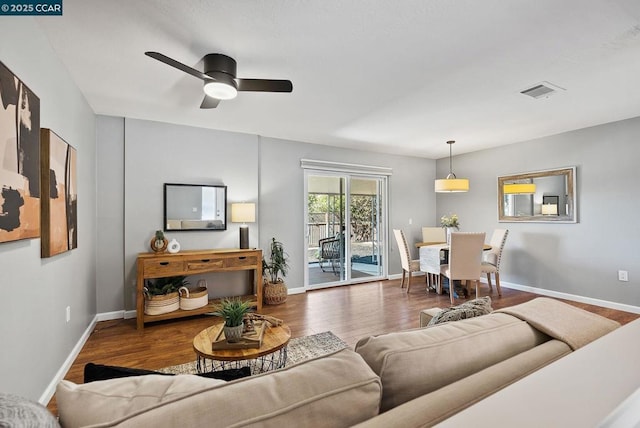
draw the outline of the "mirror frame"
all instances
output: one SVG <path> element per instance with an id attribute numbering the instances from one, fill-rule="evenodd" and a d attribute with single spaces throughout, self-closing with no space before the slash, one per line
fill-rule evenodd
<path id="1" fill-rule="evenodd" d="M 562 168 L 536 171 L 510 175 L 498 176 L 498 222 L 528 222 L 577 223 L 576 176 L 576 166 Z M 569 213 L 564 215 L 553 215 L 553 216 L 538 214 L 530 216 L 508 216 L 504 215 L 504 201 L 505 197 L 504 190 L 504 184 L 518 181 L 533 180 L 536 178 L 555 176 L 566 176 L 566 188 L 567 202 Z"/>
<path id="2" fill-rule="evenodd" d="M 223 231 L 227 230 L 228 217 L 227 210 L 227 186 L 223 185 L 203 184 L 166 183 L 165 182 L 163 191 L 164 195 L 164 204 L 163 227 L 164 231 L 169 232 L 205 231 Z M 169 227 L 167 215 L 168 213 L 168 188 L 169 186 L 177 188 L 184 188 L 188 187 L 193 188 L 214 188 L 223 191 L 224 201 L 223 223 L 222 227 L 201 227 L 173 228 Z M 204 222 L 205 220 L 194 220 L 194 222 Z"/>

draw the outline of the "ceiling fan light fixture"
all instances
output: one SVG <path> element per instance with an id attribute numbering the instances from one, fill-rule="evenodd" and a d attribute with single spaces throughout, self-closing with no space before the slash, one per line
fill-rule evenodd
<path id="1" fill-rule="evenodd" d="M 236 97 L 238 92 L 236 88 L 232 85 L 221 81 L 209 81 L 204 84 L 204 90 L 205 94 L 211 97 L 221 100 L 227 100 L 232 99 Z"/>
<path id="2" fill-rule="evenodd" d="M 434 188 L 436 193 L 449 193 L 468 192 L 469 188 L 469 179 L 458 179 L 452 170 L 452 145 L 456 142 L 452 140 L 446 142 L 448 143 L 450 149 L 449 162 L 450 166 L 449 173 L 446 178 L 442 179 L 436 179 L 434 184 Z"/>

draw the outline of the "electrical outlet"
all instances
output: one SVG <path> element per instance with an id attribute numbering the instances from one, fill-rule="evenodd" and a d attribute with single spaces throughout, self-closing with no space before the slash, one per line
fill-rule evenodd
<path id="1" fill-rule="evenodd" d="M 410 219 L 409 217 L 409 225 L 412 225 L 412 221 L 413 222 L 411 217 Z"/>
<path id="2" fill-rule="evenodd" d="M 67 306 L 66 309 L 66 321 L 67 323 L 70 322 L 71 316 L 71 310 L 70 306 Z"/>
<path id="3" fill-rule="evenodd" d="M 618 273 L 618 279 L 619 281 L 628 282 L 628 273 L 627 271 L 619 270 Z"/>

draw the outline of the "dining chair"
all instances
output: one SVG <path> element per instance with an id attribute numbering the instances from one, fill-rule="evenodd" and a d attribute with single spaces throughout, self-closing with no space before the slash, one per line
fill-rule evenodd
<path id="1" fill-rule="evenodd" d="M 502 296 L 499 276 L 499 272 L 501 257 L 508 233 L 508 229 L 495 229 L 490 240 L 491 249 L 483 254 L 483 260 L 481 268 L 482 272 L 486 274 L 489 289 L 492 291 L 491 274 L 494 274 L 495 278 L 496 288 L 499 296 Z"/>
<path id="2" fill-rule="evenodd" d="M 393 229 L 394 234 L 398 247 L 401 260 L 402 269 L 403 269 L 402 275 L 401 288 L 404 288 L 405 279 L 405 275 L 408 274 L 407 294 L 410 291 L 411 283 L 412 273 L 420 271 L 419 260 L 412 260 L 410 256 L 410 251 L 403 231 L 399 229 Z"/>
<path id="3" fill-rule="evenodd" d="M 431 244 L 442 243 L 446 242 L 446 233 L 444 228 L 440 227 L 422 227 L 422 242 L 424 243 Z"/>
<path id="4" fill-rule="evenodd" d="M 480 276 L 481 276 L 482 253 L 486 234 L 484 232 L 480 233 L 456 232 L 451 234 L 451 241 L 449 249 L 448 264 L 441 265 L 441 274 L 449 279 L 449 291 L 451 304 L 454 305 L 454 296 L 455 292 L 454 288 L 453 281 L 457 280 L 466 281 L 474 281 L 476 288 L 476 295 L 478 293 Z"/>

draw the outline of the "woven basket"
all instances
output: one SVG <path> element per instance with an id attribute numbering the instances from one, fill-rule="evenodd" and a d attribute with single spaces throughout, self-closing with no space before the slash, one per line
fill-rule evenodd
<path id="1" fill-rule="evenodd" d="M 179 296 L 178 292 L 175 292 L 162 295 L 145 296 L 145 306 L 144 313 L 148 315 L 159 315 L 175 311 L 179 309 Z"/>
<path id="2" fill-rule="evenodd" d="M 185 310 L 193 310 L 207 305 L 209 300 L 208 299 L 208 291 L 207 287 L 199 287 L 190 290 L 185 287 L 181 287 L 178 291 L 180 295 L 180 300 L 179 305 L 180 309 Z"/>
<path id="3" fill-rule="evenodd" d="M 275 305 L 283 303 L 287 300 L 288 290 L 286 286 L 283 282 L 274 283 L 266 282 L 263 288 L 263 293 L 264 303 L 268 305 Z"/>

